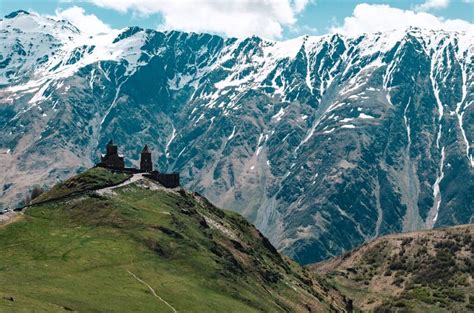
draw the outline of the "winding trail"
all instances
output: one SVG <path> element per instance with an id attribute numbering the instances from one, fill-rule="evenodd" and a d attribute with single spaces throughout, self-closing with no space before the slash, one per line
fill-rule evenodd
<path id="1" fill-rule="evenodd" d="M 148 288 L 153 295 L 153 296 L 157 298 L 168 306 L 174 313 L 178 313 L 176 309 L 166 301 L 164 299 L 157 295 L 156 291 L 146 282 L 138 277 L 132 272 L 128 270 L 126 271 L 139 282 L 143 284 L 148 287 Z"/>
<path id="2" fill-rule="evenodd" d="M 138 181 L 144 178 L 143 176 L 144 175 L 140 173 L 138 174 L 133 174 L 131 177 L 120 184 L 118 185 L 97 189 L 94 191 L 102 195 L 107 194 L 113 194 L 113 189 L 119 188 L 130 184 L 134 182 Z"/>
<path id="3" fill-rule="evenodd" d="M 162 185 L 158 182 L 152 179 L 145 177 L 146 173 L 136 173 L 138 174 L 133 174 L 130 178 L 117 185 L 96 189 L 93 191 L 101 195 L 114 195 L 114 190 L 134 183 L 140 182 L 142 187 L 152 190 L 161 190 L 170 193 L 176 193 L 176 188 L 167 188 Z"/>

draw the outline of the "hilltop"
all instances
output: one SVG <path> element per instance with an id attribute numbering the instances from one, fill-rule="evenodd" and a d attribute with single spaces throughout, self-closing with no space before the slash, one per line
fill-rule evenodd
<path id="1" fill-rule="evenodd" d="M 315 279 L 304 269 L 279 253 L 259 231 L 238 214 L 216 208 L 200 195 L 177 188 L 167 189 L 139 174 L 132 175 L 113 172 L 103 168 L 94 168 L 57 185 L 34 200 L 12 223 L 0 227 L 0 247 L 2 251 L 0 262 L 0 311 L 29 311 L 34 310 L 52 312 L 76 311 L 95 312 L 217 312 L 298 312 L 345 311 L 350 305 L 349 301 L 321 279 Z"/>
<path id="2" fill-rule="evenodd" d="M 390 312 L 472 312 L 474 308 L 474 282 L 473 278 L 474 270 L 474 225 L 470 224 L 444 229 L 391 235 L 379 238 L 373 241 L 339 257 L 313 265 L 311 269 L 317 273 L 323 274 L 346 295 L 354 299 L 355 305 L 365 311 Z"/>

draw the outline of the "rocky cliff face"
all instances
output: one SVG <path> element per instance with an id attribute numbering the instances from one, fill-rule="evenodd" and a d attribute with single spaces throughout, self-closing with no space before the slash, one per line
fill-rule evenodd
<path id="1" fill-rule="evenodd" d="M 146 142 L 153 148 L 153 159 L 160 169 L 180 171 L 186 186 L 204 194 L 216 204 L 239 211 L 252 221 L 278 248 L 302 263 L 314 262 L 342 252 L 381 234 L 471 222 L 473 215 L 474 161 L 472 156 L 474 83 L 473 66 L 474 39 L 473 34 L 412 29 L 370 34 L 349 38 L 336 34 L 318 37 L 302 37 L 282 42 L 267 41 L 256 37 L 238 39 L 202 34 L 145 30 L 134 27 L 92 37 L 84 36 L 71 24 L 20 12 L 1 20 L 0 69 L 0 165 L 5 169 L 0 178 L 2 203 L 20 201 L 22 193 L 33 184 L 49 184 L 97 161 L 99 151 L 111 137 L 120 145 L 129 162 L 137 164 L 140 150 Z"/>

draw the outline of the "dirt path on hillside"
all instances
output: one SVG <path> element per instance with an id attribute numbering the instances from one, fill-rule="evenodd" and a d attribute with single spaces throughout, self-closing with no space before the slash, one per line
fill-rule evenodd
<path id="1" fill-rule="evenodd" d="M 141 186 L 151 190 L 162 190 L 167 192 L 176 193 L 177 188 L 167 188 L 163 186 L 158 182 L 149 179 L 145 177 L 143 173 L 133 174 L 130 178 L 118 185 L 97 189 L 94 191 L 101 195 L 114 195 L 114 189 L 123 187 L 133 183 L 137 183 Z"/>
<path id="2" fill-rule="evenodd" d="M 139 282 L 144 285 L 147 286 L 150 291 L 153 295 L 153 296 L 157 298 L 168 306 L 174 313 L 178 313 L 176 309 L 166 301 L 158 295 L 157 294 L 155 290 L 146 282 L 138 277 L 133 273 L 131 271 L 127 270 L 128 273 L 132 276 Z"/>
<path id="3" fill-rule="evenodd" d="M 2 215 L 0 215 L 0 227 L 3 227 L 10 224 L 15 222 L 23 218 L 23 215 L 15 212 L 9 212 Z"/>
<path id="4" fill-rule="evenodd" d="M 102 195 L 109 194 L 113 194 L 113 189 L 122 187 L 135 182 L 144 178 L 142 173 L 138 174 L 133 174 L 131 177 L 120 184 L 118 185 L 97 189 L 94 191 Z"/>

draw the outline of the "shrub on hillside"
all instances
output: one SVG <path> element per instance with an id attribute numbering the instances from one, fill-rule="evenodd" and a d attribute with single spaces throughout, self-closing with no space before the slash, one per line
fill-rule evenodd
<path id="1" fill-rule="evenodd" d="M 25 205 L 29 205 L 33 200 L 41 195 L 44 191 L 41 187 L 37 186 L 34 186 L 32 190 L 29 194 L 26 194 L 23 200 L 23 204 Z"/>
<path id="2" fill-rule="evenodd" d="M 31 200 L 33 200 L 42 194 L 44 191 L 41 187 L 37 186 L 35 186 L 31 192 Z"/>

